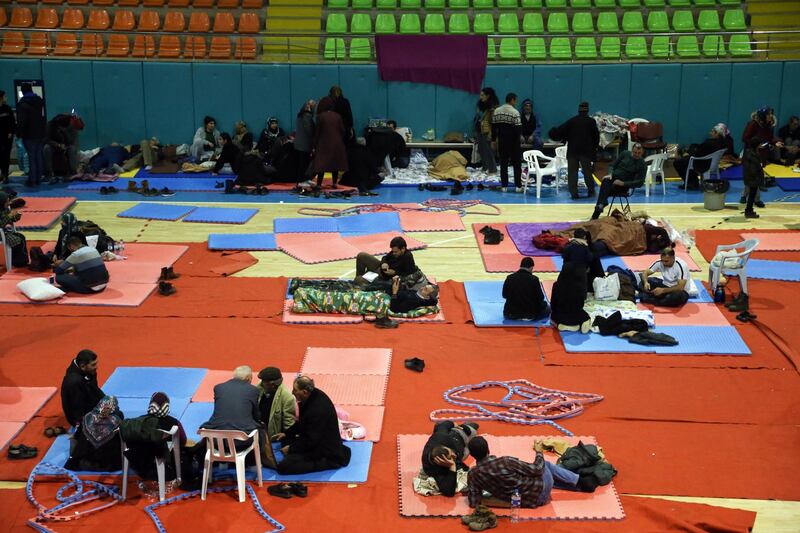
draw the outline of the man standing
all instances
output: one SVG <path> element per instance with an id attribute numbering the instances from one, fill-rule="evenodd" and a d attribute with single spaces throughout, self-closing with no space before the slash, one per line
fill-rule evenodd
<path id="1" fill-rule="evenodd" d="M 495 109 L 492 118 L 492 129 L 500 160 L 500 170 L 501 184 L 503 188 L 508 188 L 508 168 L 509 164 L 513 165 L 515 184 L 515 191 L 518 193 L 522 192 L 521 173 L 521 153 L 520 140 L 522 131 L 520 114 L 516 108 L 517 96 L 513 93 L 508 93 L 505 99 L 505 104 Z"/>
<path id="2" fill-rule="evenodd" d="M 259 391 L 259 403 L 260 419 L 267 431 L 267 435 L 271 438 L 280 433 L 284 432 L 296 422 L 297 402 L 291 392 L 283 383 L 283 377 L 280 369 L 273 367 L 266 367 L 259 372 L 258 376 L 261 381 L 257 387 Z"/>
<path id="3" fill-rule="evenodd" d="M 380 260 L 370 254 L 362 252 L 357 255 L 356 260 L 355 284 L 364 286 L 370 282 L 362 276 L 369 271 L 378 274 L 378 279 L 386 283 L 386 288 L 391 287 L 391 281 L 394 276 L 406 276 L 418 271 L 412 254 L 407 248 L 407 243 L 403 237 L 397 236 L 390 241 L 390 253 L 386 255 Z"/>
<path id="4" fill-rule="evenodd" d="M 61 393 L 62 409 L 69 424 L 76 427 L 80 424 L 84 416 L 93 409 L 105 395 L 98 385 L 97 378 L 98 357 L 96 353 L 88 349 L 84 349 L 79 352 L 66 371 L 61 387 Z"/>
<path id="5" fill-rule="evenodd" d="M 608 203 L 609 196 L 619 196 L 628 195 L 630 190 L 639 187 L 644 183 L 647 166 L 643 158 L 644 150 L 641 144 L 635 142 L 630 151 L 623 151 L 609 167 L 609 176 L 604 177 L 601 183 L 597 201 L 594 212 L 591 218 L 594 220 L 598 218 Z"/>
<path id="6" fill-rule="evenodd" d="M 41 181 L 43 173 L 43 150 L 46 137 L 47 123 L 44 111 L 44 100 L 34 93 L 30 83 L 22 83 L 20 88 L 23 95 L 17 105 L 17 135 L 22 141 L 29 158 L 29 164 L 30 168 L 28 178 L 25 185 L 31 187 L 37 187 Z"/>
<path id="7" fill-rule="evenodd" d="M 657 306 L 670 307 L 680 307 L 688 301 L 689 295 L 687 291 L 691 282 L 690 270 L 687 264 L 683 259 L 675 257 L 674 248 L 665 248 L 661 253 L 659 262 L 657 261 L 642 273 L 642 288 L 641 301 Z M 661 278 L 649 276 L 655 273 L 661 273 Z"/>
<path id="8" fill-rule="evenodd" d="M 589 107 L 588 102 L 581 102 L 578 109 L 578 115 L 571 118 L 554 130 L 555 138 L 568 144 L 567 156 L 568 164 L 568 186 L 572 200 L 578 199 L 577 176 L 579 163 L 583 172 L 584 180 L 588 190 L 588 197 L 592 198 L 595 194 L 595 185 L 593 179 L 593 169 L 596 158 L 599 141 L 599 132 L 595 120 L 588 115 Z"/>
<path id="9" fill-rule="evenodd" d="M 279 474 L 297 474 L 341 468 L 350 464 L 351 449 L 343 444 L 340 434 L 337 414 L 333 402 L 324 392 L 316 388 L 312 379 L 307 376 L 300 376 L 294 382 L 293 393 L 299 404 L 299 419 L 283 434 L 278 434 L 275 440 L 280 440 L 283 445 L 281 451 L 284 457 L 275 467 Z"/>
<path id="10" fill-rule="evenodd" d="M 7 99 L 5 91 L 0 90 L 0 183 L 4 183 L 8 181 L 10 160 L 10 154 L 13 144 L 13 140 L 16 128 L 16 122 L 12 108 L 7 103 Z"/>
<path id="11" fill-rule="evenodd" d="M 505 319 L 520 320 L 536 320 L 547 317 L 550 313 L 550 307 L 545 298 L 540 281 L 533 273 L 534 261 L 531 257 L 526 257 L 521 260 L 519 271 L 509 275 L 504 282 L 502 294 L 506 300 L 503 311 Z"/>
<path id="12" fill-rule="evenodd" d="M 67 248 L 70 253 L 66 259 L 54 261 L 55 283 L 65 291 L 83 294 L 91 294 L 100 292 L 106 288 L 109 280 L 109 273 L 102 258 L 95 247 L 88 246 L 79 235 L 72 235 L 67 240 Z"/>

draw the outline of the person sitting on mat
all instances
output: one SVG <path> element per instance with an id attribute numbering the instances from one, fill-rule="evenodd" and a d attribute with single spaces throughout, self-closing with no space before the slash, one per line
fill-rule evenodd
<path id="1" fill-rule="evenodd" d="M 477 436 L 468 443 L 469 453 L 476 459 L 476 464 L 468 472 L 468 504 L 473 508 L 483 503 L 490 507 L 509 507 L 514 491 L 518 491 L 521 498 L 521 508 L 535 508 L 546 504 L 550 501 L 552 488 L 593 492 L 597 485 L 592 476 L 581 476 L 563 467 L 545 460 L 542 453 L 537 451 L 535 460 L 532 464 L 510 456 L 495 457 L 489 454 L 489 445 L 483 437 Z"/>
<path id="2" fill-rule="evenodd" d="M 104 396 L 91 411 L 84 416 L 79 428 L 73 436 L 74 444 L 71 448 L 69 457 L 64 466 L 67 470 L 105 472 L 113 472 L 121 469 L 122 463 L 120 449 L 120 435 L 117 430 L 124 419 L 115 396 Z"/>
<path id="3" fill-rule="evenodd" d="M 422 473 L 434 478 L 439 492 L 444 495 L 450 497 L 455 495 L 457 487 L 458 470 L 465 471 L 469 469 L 464 462 L 468 455 L 467 444 L 476 436 L 479 425 L 473 422 L 468 422 L 457 426 L 453 421 L 442 421 L 435 424 L 431 435 L 424 446 L 421 459 L 422 465 Z"/>
<path id="4" fill-rule="evenodd" d="M 88 349 L 82 349 L 75 357 L 67 369 L 61 385 L 61 399 L 63 411 L 68 423 L 72 426 L 77 427 L 85 415 L 92 410 L 105 395 L 98 385 L 97 378 L 98 357 L 96 353 Z"/>
<path id="5" fill-rule="evenodd" d="M 17 267 L 23 267 L 28 265 L 29 259 L 25 236 L 13 228 L 13 224 L 20 220 L 22 214 L 15 208 L 11 208 L 11 199 L 8 194 L 4 192 L 0 192 L 0 231 L 5 236 L 6 244 L 10 247 L 12 252 L 11 257 L 12 266 Z"/>
<path id="6" fill-rule="evenodd" d="M 279 433 L 276 437 L 282 444 L 281 451 L 284 458 L 276 465 L 272 465 L 280 475 L 307 473 L 342 468 L 350 463 L 351 449 L 343 444 L 339 428 L 337 412 L 331 399 L 322 391 L 316 388 L 313 380 L 307 376 L 299 376 L 295 379 L 292 392 L 299 404 L 299 419 L 284 433 Z"/>
<path id="7" fill-rule="evenodd" d="M 580 331 L 587 334 L 591 327 L 592 319 L 584 309 L 584 304 L 588 293 L 587 284 L 587 270 L 582 264 L 575 262 L 565 262 L 553 287 L 551 301 L 551 321 L 557 324 L 559 330 L 566 331 Z"/>
<path id="8" fill-rule="evenodd" d="M 534 260 L 530 257 L 525 257 L 521 261 L 519 270 L 507 276 L 503 286 L 502 295 L 506 300 L 503 311 L 504 318 L 515 320 L 536 320 L 547 317 L 550 312 L 550 308 L 545 298 L 539 278 L 533 274 Z"/>
<path id="9" fill-rule="evenodd" d="M 593 280 L 598 277 L 604 277 L 605 273 L 600 258 L 600 254 L 595 251 L 590 233 L 583 228 L 578 228 L 574 231 L 573 236 L 562 250 L 561 255 L 564 264 L 569 263 L 574 263 L 581 268 L 585 268 L 587 273 L 587 290 L 592 290 L 593 284 Z"/>
<path id="10" fill-rule="evenodd" d="M 212 170 L 212 175 L 218 175 L 219 173 L 230 174 L 238 174 L 242 157 L 241 151 L 233 141 L 231 136 L 225 132 L 220 135 L 221 148 L 221 152 L 218 157 Z"/>
<path id="11" fill-rule="evenodd" d="M 83 294 L 91 294 L 99 292 L 105 289 L 109 281 L 109 274 L 102 258 L 95 247 L 88 246 L 79 235 L 71 235 L 67 240 L 67 248 L 71 254 L 64 260 L 57 260 L 53 261 L 55 277 L 50 279 L 66 292 L 73 292 Z"/>
<path id="12" fill-rule="evenodd" d="M 258 404 L 261 422 L 266 428 L 268 436 L 272 438 L 279 433 L 283 433 L 296 422 L 297 410 L 297 400 L 283 383 L 283 377 L 280 369 L 273 367 L 266 367 L 259 372 L 260 383 L 256 386 L 259 391 L 259 399 Z"/>
<path id="13" fill-rule="evenodd" d="M 607 205 L 609 196 L 627 196 L 631 190 L 641 186 L 644 182 L 647 169 L 647 165 L 643 159 L 644 149 L 640 143 L 634 143 L 629 151 L 623 151 L 609 167 L 609 176 L 605 176 L 600 185 L 598 197 L 593 214 L 591 218 L 596 221 Z"/>
<path id="14" fill-rule="evenodd" d="M 412 252 L 407 249 L 407 243 L 403 237 L 397 236 L 390 241 L 390 253 L 386 255 L 380 260 L 368 253 L 362 252 L 357 255 L 356 260 L 355 284 L 363 286 L 370 282 L 363 276 L 368 272 L 378 274 L 377 278 L 387 283 L 395 276 L 405 277 L 418 270 L 414 260 Z"/>
<path id="15" fill-rule="evenodd" d="M 214 155 L 218 154 L 221 147 L 221 142 L 220 133 L 216 128 L 216 120 L 210 116 L 205 116 L 203 120 L 203 126 L 196 130 L 190 150 L 190 154 L 193 159 L 198 162 L 211 159 Z"/>
<path id="16" fill-rule="evenodd" d="M 675 256 L 674 248 L 668 247 L 661 251 L 660 259 L 642 273 L 642 284 L 641 301 L 657 306 L 668 307 L 681 307 L 689 300 L 688 284 L 692 283 L 689 267 L 684 260 Z M 661 273 L 661 277 L 650 277 L 655 273 Z"/>

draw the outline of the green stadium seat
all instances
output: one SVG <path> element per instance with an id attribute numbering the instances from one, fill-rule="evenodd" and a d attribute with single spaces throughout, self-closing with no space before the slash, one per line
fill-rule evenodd
<path id="1" fill-rule="evenodd" d="M 350 33 L 357 34 L 367 34 L 372 33 L 372 23 L 370 15 L 365 13 L 354 13 L 351 18 L 350 25 Z"/>
<path id="2" fill-rule="evenodd" d="M 644 5 L 649 8 L 661 8 L 665 7 L 665 0 L 644 0 Z"/>
<path id="3" fill-rule="evenodd" d="M 567 0 L 545 0 L 545 5 L 548 9 L 557 8 L 566 8 L 567 6 Z"/>
<path id="4" fill-rule="evenodd" d="M 667 13 L 664 11 L 649 11 L 647 19 L 647 27 L 649 32 L 659 32 L 661 33 L 669 31 L 669 25 Z"/>
<path id="5" fill-rule="evenodd" d="M 616 6 L 616 0 L 594 0 L 594 4 L 596 8 L 603 9 L 614 9 Z"/>
<path id="6" fill-rule="evenodd" d="M 744 0 L 719 0 L 720 5 L 741 5 L 743 1 Z"/>
<path id="7" fill-rule="evenodd" d="M 529 13 L 524 14 L 522 30 L 524 34 L 539 34 L 544 33 L 544 25 L 541 13 Z"/>
<path id="8" fill-rule="evenodd" d="M 324 53 L 323 53 L 325 60 L 339 60 L 345 58 L 345 43 L 343 38 L 327 38 L 325 41 Z"/>
<path id="9" fill-rule="evenodd" d="M 468 9 L 469 7 L 469 0 L 449 0 L 448 4 L 451 9 Z"/>
<path id="10" fill-rule="evenodd" d="M 711 7 L 716 5 L 716 0 L 694 0 L 694 5 L 698 7 Z"/>
<path id="11" fill-rule="evenodd" d="M 500 40 L 499 54 L 500 60 L 514 60 L 518 61 L 521 60 L 521 49 L 519 39 L 515 37 L 505 37 Z"/>
<path id="12" fill-rule="evenodd" d="M 470 33 L 470 29 L 469 18 L 466 13 L 455 13 L 451 15 L 449 21 L 448 32 L 452 34 L 466 34 Z"/>
<path id="13" fill-rule="evenodd" d="M 473 0 L 473 8 L 478 9 L 493 9 L 494 7 L 494 1 L 492 0 Z"/>
<path id="14" fill-rule="evenodd" d="M 656 58 L 669 58 L 671 54 L 669 37 L 665 36 L 656 36 L 652 38 L 650 49 L 651 55 Z"/>
<path id="15" fill-rule="evenodd" d="M 572 55 L 570 39 L 566 37 L 555 37 L 550 40 L 549 54 L 551 59 L 562 60 L 572 60 Z"/>
<path id="16" fill-rule="evenodd" d="M 519 33 L 519 21 L 518 17 L 516 13 L 500 13 L 498 20 L 498 32 L 504 34 L 515 34 Z"/>
<path id="17" fill-rule="evenodd" d="M 570 6 L 574 9 L 591 9 L 591 0 L 571 0 L 570 2 Z"/>
<path id="18" fill-rule="evenodd" d="M 703 38 L 702 51 L 703 55 L 707 57 L 724 57 L 726 54 L 725 43 L 721 36 L 717 35 L 708 35 Z"/>
<path id="19" fill-rule="evenodd" d="M 401 34 L 416 34 L 421 32 L 421 27 L 419 15 L 416 13 L 405 13 L 401 16 L 399 28 Z"/>
<path id="20" fill-rule="evenodd" d="M 421 0 L 400 0 L 400 9 L 412 9 L 417 10 L 421 8 Z"/>
<path id="21" fill-rule="evenodd" d="M 576 39 L 575 50 L 575 57 L 578 59 L 588 60 L 597 59 L 597 50 L 595 41 L 593 37 L 579 37 Z"/>
<path id="22" fill-rule="evenodd" d="M 642 6 L 640 0 L 619 0 L 619 4 L 621 8 L 628 9 L 638 9 Z"/>
<path id="23" fill-rule="evenodd" d="M 347 33 L 347 20 L 345 15 L 340 13 L 332 13 L 327 16 L 326 22 L 326 33 Z"/>
<path id="24" fill-rule="evenodd" d="M 375 33 L 380 34 L 389 34 L 396 33 L 397 31 L 396 21 L 394 15 L 390 13 L 380 13 L 376 16 L 375 23 Z"/>
<path id="25" fill-rule="evenodd" d="M 350 60 L 363 61 L 368 61 L 372 59 L 371 45 L 368 38 L 361 37 L 351 39 L 350 45 L 349 56 Z"/>
<path id="26" fill-rule="evenodd" d="M 493 38 L 489 38 L 488 40 L 487 38 L 487 59 L 490 60 L 494 60 L 496 57 L 496 47 L 495 42 Z"/>
<path id="27" fill-rule="evenodd" d="M 691 5 L 691 1 L 689 0 L 668 0 L 669 5 L 675 7 L 687 7 Z"/>
<path id="28" fill-rule="evenodd" d="M 397 8 L 397 0 L 376 0 L 376 6 L 378 9 L 393 10 Z"/>
<path id="29" fill-rule="evenodd" d="M 328 0 L 328 1 L 327 5 L 328 9 L 347 9 L 348 7 L 348 0 Z"/>
<path id="30" fill-rule="evenodd" d="M 628 11 L 623 14 L 622 23 L 622 31 L 628 33 L 644 33 L 644 24 L 642 15 L 640 11 Z"/>
<path id="31" fill-rule="evenodd" d="M 603 33 L 619 33 L 619 28 L 618 21 L 616 12 L 613 11 L 609 12 L 602 12 L 598 14 L 597 25 L 598 32 Z"/>
<path id="32" fill-rule="evenodd" d="M 700 57 L 700 50 L 696 35 L 684 35 L 679 37 L 678 36 L 676 48 L 677 55 L 682 58 L 695 58 Z"/>
<path id="33" fill-rule="evenodd" d="M 534 37 L 526 39 L 525 50 L 525 56 L 527 60 L 542 60 L 546 59 L 546 50 L 544 38 L 538 37 Z"/>
<path id="34" fill-rule="evenodd" d="M 425 34 L 441 34 L 445 33 L 445 21 L 444 17 L 442 13 L 433 13 L 425 15 L 424 30 Z"/>
<path id="35" fill-rule="evenodd" d="M 648 54 L 646 41 L 644 37 L 637 36 L 627 38 L 625 45 L 625 55 L 629 58 L 635 59 L 642 58 L 646 58 Z"/>
<path id="36" fill-rule="evenodd" d="M 473 26 L 473 32 L 479 34 L 490 34 L 495 33 L 494 16 L 490 13 L 479 13 L 474 15 Z"/>
<path id="37" fill-rule="evenodd" d="M 566 13 L 561 13 L 558 12 L 549 14 L 547 21 L 547 32 L 556 34 L 561 33 L 568 33 L 569 31 L 568 21 Z"/>
<path id="38" fill-rule="evenodd" d="M 747 57 L 752 56 L 753 53 L 749 36 L 745 34 L 737 34 L 731 36 L 728 44 L 728 48 L 732 56 L 737 57 Z"/>
<path id="39" fill-rule="evenodd" d="M 517 0 L 497 0 L 497 7 L 500 9 L 517 9 L 518 5 Z M 502 41 L 501 43 L 501 59 L 502 57 Z M 506 59 L 508 58 L 503 58 Z"/>
<path id="40" fill-rule="evenodd" d="M 526 9 L 539 8 L 543 7 L 542 6 L 542 0 L 521 0 L 522 7 Z"/>
<path id="41" fill-rule="evenodd" d="M 573 33 L 594 33 L 594 25 L 592 15 L 592 13 L 588 11 L 580 11 L 574 13 L 572 17 L 572 29 Z"/>
<path id="42" fill-rule="evenodd" d="M 733 9 L 724 11 L 723 20 L 723 27 L 727 30 L 731 31 L 744 30 L 746 29 L 746 21 L 744 13 L 742 9 Z"/>
<path id="43" fill-rule="evenodd" d="M 704 10 L 699 13 L 697 24 L 699 30 L 704 31 L 720 31 L 721 29 L 718 12 L 715 10 Z"/>
<path id="44" fill-rule="evenodd" d="M 352 9 L 363 9 L 367 10 L 372 9 L 373 5 L 373 0 L 352 0 L 351 5 Z"/>
<path id="45" fill-rule="evenodd" d="M 695 31 L 694 19 L 691 11 L 687 10 L 677 10 L 673 12 L 672 25 L 673 29 L 678 32 L 688 32 Z"/>
<path id="46" fill-rule="evenodd" d="M 425 5 L 425 9 L 444 9 L 445 7 L 445 0 L 425 0 L 424 5 Z"/>
<path id="47" fill-rule="evenodd" d="M 619 37 L 603 37 L 600 46 L 600 57 L 604 59 L 619 59 L 621 56 L 621 41 Z"/>

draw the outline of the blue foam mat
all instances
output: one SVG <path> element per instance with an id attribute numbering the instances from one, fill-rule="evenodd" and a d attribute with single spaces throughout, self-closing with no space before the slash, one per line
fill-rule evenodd
<path id="1" fill-rule="evenodd" d="M 636 353 L 681 354 L 734 355 L 750 355 L 751 352 L 734 326 L 665 326 L 653 328 L 654 332 L 667 334 L 678 340 L 679 344 L 675 346 L 647 346 L 630 343 L 625 339 L 613 336 L 603 336 L 594 333 L 584 334 L 577 332 L 560 331 L 560 334 L 567 353 Z"/>
<path id="2" fill-rule="evenodd" d="M 610 266 L 613 265 L 626 270 L 628 267 L 624 262 L 623 258 L 619 256 L 606 256 L 601 258 L 601 264 L 604 271 L 607 271 Z M 563 258 L 560 256 L 551 256 L 556 269 L 559 271 L 563 268 Z"/>
<path id="3" fill-rule="evenodd" d="M 102 387 L 105 394 L 121 397 L 127 397 L 150 398 L 153 392 L 160 391 L 164 392 L 171 398 L 192 398 L 207 372 L 207 369 L 195 368 L 167 367 L 117 367 Z"/>
<path id="4" fill-rule="evenodd" d="M 503 281 L 468 281 L 464 283 L 465 290 L 475 326 L 480 327 L 550 327 L 549 317 L 535 321 L 523 320 L 512 320 L 503 318 L 503 308 L 506 300 L 502 297 Z"/>
<path id="5" fill-rule="evenodd" d="M 273 223 L 274 233 L 333 233 L 339 231 L 336 220 L 332 217 L 316 217 L 312 218 L 276 218 Z"/>
<path id="6" fill-rule="evenodd" d="M 369 213 L 339 217 L 335 218 L 337 225 L 338 231 L 348 236 L 363 235 L 393 231 L 403 232 L 398 212 L 378 212 L 376 213 Z"/>
<path id="7" fill-rule="evenodd" d="M 179 419 L 183 427 L 188 439 L 199 442 L 200 438 L 197 432 L 201 424 L 209 420 L 213 412 L 214 402 L 190 402 Z"/>
<path id="8" fill-rule="evenodd" d="M 63 467 L 69 457 L 70 447 L 69 435 L 65 434 L 57 437 L 51 446 L 42 458 L 40 463 L 46 463 L 58 466 Z M 111 472 L 75 471 L 76 475 L 112 475 L 121 476 L 123 472 L 119 471 Z M 38 473 L 42 475 L 53 475 L 58 472 L 48 468 L 39 468 Z"/>
<path id="9" fill-rule="evenodd" d="M 242 250 L 269 251 L 278 250 L 276 242 L 275 235 L 271 233 L 258 233 L 256 234 L 209 234 L 208 245 L 209 249 L 214 250 Z"/>
<path id="10" fill-rule="evenodd" d="M 722 179 L 731 180 L 739 180 L 743 179 L 743 169 L 742 165 L 735 165 L 721 171 L 720 176 Z"/>
<path id="11" fill-rule="evenodd" d="M 784 191 L 800 191 L 800 178 L 781 178 L 776 180 L 779 187 Z"/>
<path id="12" fill-rule="evenodd" d="M 746 266 L 746 270 L 748 278 L 773 280 L 794 281 L 800 281 L 800 262 L 770 260 L 750 259 Z"/>
<path id="13" fill-rule="evenodd" d="M 163 220 L 175 221 L 195 210 L 196 206 L 189 206 L 169 204 L 153 203 L 140 203 L 118 214 L 117 217 Z"/>
<path id="14" fill-rule="evenodd" d="M 125 418 L 135 418 L 147 414 L 147 410 L 149 403 L 149 398 L 137 397 L 117 397 L 119 405 L 120 411 L 124 414 Z M 179 420 L 190 402 L 190 398 L 182 398 L 170 396 L 170 415 Z"/>
<path id="15" fill-rule="evenodd" d="M 244 224 L 251 218 L 258 213 L 259 209 L 249 208 L 202 207 L 199 207 L 183 219 L 183 222 L 229 223 L 230 224 Z"/>
<path id="16" fill-rule="evenodd" d="M 704 285 L 698 280 L 694 280 L 696 286 L 698 290 L 698 296 L 693 297 L 689 298 L 688 302 L 699 303 L 712 303 L 714 302 L 713 298 L 708 291 Z"/>

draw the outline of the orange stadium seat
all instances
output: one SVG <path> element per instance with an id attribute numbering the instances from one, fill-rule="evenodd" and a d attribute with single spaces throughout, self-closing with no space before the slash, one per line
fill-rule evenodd
<path id="1" fill-rule="evenodd" d="M 165 2 L 165 0 L 143 0 L 143 6 L 148 7 L 163 7 Z"/>
<path id="2" fill-rule="evenodd" d="M 31 9 L 26 7 L 14 7 L 11 11 L 11 17 L 8 26 L 16 28 L 28 28 L 32 26 L 33 20 Z"/>
<path id="3" fill-rule="evenodd" d="M 154 57 L 156 52 L 155 43 L 155 38 L 151 35 L 135 35 L 133 47 L 131 54 L 132 57 Z"/>
<path id="4" fill-rule="evenodd" d="M 139 0 L 118 0 L 118 6 L 134 7 L 139 5 Z"/>
<path id="5" fill-rule="evenodd" d="M 75 55 L 78 50 L 78 42 L 77 35 L 73 33 L 59 33 L 56 35 L 55 46 L 53 52 L 54 55 L 67 56 Z"/>
<path id="6" fill-rule="evenodd" d="M 186 38 L 184 48 L 184 58 L 189 58 L 198 59 L 206 57 L 206 45 L 204 37 L 194 36 L 190 36 Z"/>
<path id="7" fill-rule="evenodd" d="M 94 57 L 101 56 L 104 51 L 104 42 L 101 34 L 82 34 L 82 44 L 80 54 L 82 56 L 89 56 Z M 91 22 L 91 15 L 90 20 Z"/>
<path id="8" fill-rule="evenodd" d="M 87 5 L 89 2 L 89 0 L 66 0 L 68 5 Z"/>
<path id="9" fill-rule="evenodd" d="M 114 4 L 114 0 L 92 0 L 92 4 L 97 6 L 98 5 L 110 6 Z"/>
<path id="10" fill-rule="evenodd" d="M 130 52 L 130 42 L 127 35 L 113 34 L 109 36 L 106 54 L 109 57 L 127 57 Z"/>
<path id="11" fill-rule="evenodd" d="M 214 4 L 215 0 L 192 0 L 192 6 L 196 8 L 210 8 L 214 6 Z"/>
<path id="12" fill-rule="evenodd" d="M 2 27 L 6 25 L 8 21 L 6 12 L 5 8 L 0 8 L 0 27 Z"/>
<path id="13" fill-rule="evenodd" d="M 26 52 L 29 55 L 46 55 L 50 46 L 50 42 L 48 34 L 44 32 L 33 32 L 29 34 L 29 40 Z"/>
<path id="14" fill-rule="evenodd" d="M 259 9 L 263 7 L 263 1 L 261 0 L 242 0 L 242 8 L 247 9 Z"/>
<path id="15" fill-rule="evenodd" d="M 79 9 L 73 8 L 66 8 L 63 13 L 61 24 L 61 29 L 79 29 L 83 28 L 85 21 L 83 12 Z"/>
<path id="16" fill-rule="evenodd" d="M 230 59 L 232 48 L 230 38 L 226 37 L 215 36 L 211 38 L 209 57 L 213 59 Z"/>
<path id="17" fill-rule="evenodd" d="M 114 15 L 114 19 L 112 29 L 118 31 L 129 31 L 134 29 L 135 25 L 135 16 L 132 10 L 117 9 Z M 112 45 L 109 41 L 109 47 Z"/>
<path id="18" fill-rule="evenodd" d="M 36 28 L 45 29 L 53 29 L 59 27 L 59 19 L 58 14 L 54 8 L 48 8 L 42 7 L 37 10 L 37 15 L 35 25 Z"/>
<path id="19" fill-rule="evenodd" d="M 90 11 L 86 28 L 94 30 L 107 30 L 110 26 L 110 17 L 108 12 L 104 9 L 96 9 Z"/>
<path id="20" fill-rule="evenodd" d="M 216 3 L 217 8 L 235 9 L 239 7 L 239 0 L 217 0 L 217 5 Z"/>
<path id="21" fill-rule="evenodd" d="M 234 55 L 235 59 L 242 60 L 251 60 L 256 58 L 257 52 L 257 43 L 255 38 L 251 37 L 239 37 L 236 41 L 236 45 Z"/>
<path id="22" fill-rule="evenodd" d="M 256 12 L 244 12 L 239 16 L 238 31 L 240 33 L 259 33 L 261 30 L 261 25 L 259 17 Z"/>
<path id="23" fill-rule="evenodd" d="M 180 57 L 180 40 L 178 36 L 170 35 L 161 36 L 159 43 L 158 56 L 164 58 L 176 58 Z M 166 17 L 165 19 L 165 25 L 166 23 Z"/>
<path id="24" fill-rule="evenodd" d="M 65 2 L 62 0 L 41 0 L 41 3 L 46 4 L 50 4 L 59 5 Z"/>
<path id="25" fill-rule="evenodd" d="M 25 47 L 24 33 L 16 31 L 7 31 L 3 33 L 2 40 L 2 44 L 0 47 L 0 53 L 5 54 L 19 54 L 23 52 Z"/>
<path id="26" fill-rule="evenodd" d="M 159 13 L 157 11 L 149 10 L 140 12 L 138 27 L 137 25 L 137 30 L 146 32 L 157 31 L 161 28 L 161 22 Z"/>
<path id="27" fill-rule="evenodd" d="M 218 33 L 233 33 L 235 28 L 235 22 L 232 14 L 227 12 L 219 12 L 215 15 L 213 28 L 213 32 Z"/>
<path id="28" fill-rule="evenodd" d="M 17 0 L 17 3 L 21 3 L 34 4 L 38 3 L 38 0 Z M 9 0 L 5 0 L 7 1 Z"/>
<path id="29" fill-rule="evenodd" d="M 189 6 L 189 0 L 168 0 L 168 5 L 169 7 L 178 8 L 184 8 Z"/>
<path id="30" fill-rule="evenodd" d="M 168 11 L 164 19 L 163 31 L 168 32 L 183 32 L 185 28 L 186 24 L 184 14 L 179 11 Z"/>
<path id="31" fill-rule="evenodd" d="M 197 11 L 193 11 L 190 16 L 189 20 L 188 31 L 195 33 L 204 33 L 210 31 L 211 25 L 209 15 L 207 12 Z"/>

